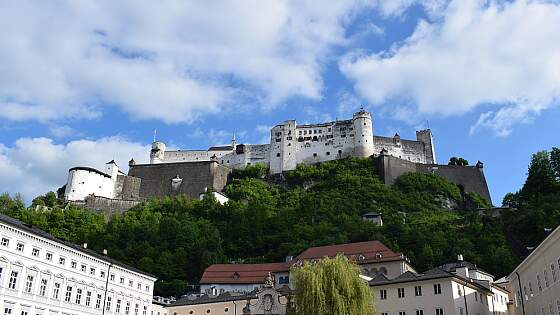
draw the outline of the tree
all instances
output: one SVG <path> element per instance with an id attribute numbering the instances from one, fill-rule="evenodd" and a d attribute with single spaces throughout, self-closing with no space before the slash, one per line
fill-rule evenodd
<path id="1" fill-rule="evenodd" d="M 368 284 L 359 277 L 360 271 L 357 265 L 348 261 L 347 257 L 339 255 L 333 259 L 325 258 L 314 263 L 306 262 L 300 267 L 293 267 L 292 271 L 294 275 L 295 287 L 296 314 L 313 315 L 321 315 L 325 314 L 336 315 L 371 315 L 375 314 L 373 303 L 373 297 Z"/>
<path id="2" fill-rule="evenodd" d="M 469 163 L 466 159 L 459 157 L 451 157 L 448 163 L 448 165 L 452 165 L 465 166 L 469 165 Z"/>
<path id="3" fill-rule="evenodd" d="M 554 192 L 556 184 L 554 171 L 553 170 L 550 159 L 550 155 L 548 151 L 541 151 L 533 154 L 526 181 L 521 191 L 521 194 L 524 199 L 530 200 L 538 202 L 541 196 Z"/>
<path id="4" fill-rule="evenodd" d="M 556 147 L 553 147 L 551 152 L 550 157 L 551 166 L 557 181 L 560 183 L 560 149 Z"/>

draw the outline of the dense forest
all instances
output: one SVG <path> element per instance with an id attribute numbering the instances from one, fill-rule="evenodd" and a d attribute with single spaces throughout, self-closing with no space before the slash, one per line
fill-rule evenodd
<path id="1" fill-rule="evenodd" d="M 410 173 L 400 177 L 392 188 L 385 186 L 376 173 L 371 159 L 351 158 L 317 165 L 301 166 L 285 175 L 283 180 L 267 178 L 267 170 L 257 166 L 234 172 L 225 192 L 231 201 L 222 206 L 210 194 L 203 200 L 189 200 L 181 196 L 144 202 L 124 214 L 111 217 L 66 205 L 51 192 L 39 197 L 27 209 L 19 196 L 0 195 L 0 211 L 46 230 L 60 238 L 78 243 L 86 242 L 95 250 L 108 249 L 109 256 L 156 275 L 160 278 L 155 287 L 155 295 L 180 295 L 195 286 L 203 271 L 209 264 L 228 262 L 278 262 L 288 255 L 296 255 L 310 246 L 378 239 L 395 250 L 406 254 L 419 272 L 454 259 L 458 253 L 498 277 L 507 275 L 526 252 L 526 247 L 535 245 L 546 236 L 545 229 L 554 228 L 560 223 L 560 150 L 554 147 L 551 152 L 539 152 L 533 155 L 525 185 L 517 192 L 508 194 L 504 199 L 504 205 L 512 208 L 504 210 L 501 217 L 491 217 L 491 210 L 457 209 L 457 205 L 468 204 L 489 209 L 485 200 L 474 194 L 462 196 L 457 186 L 435 175 Z M 384 226 L 380 227 L 361 218 L 362 214 L 372 211 L 383 213 Z"/>

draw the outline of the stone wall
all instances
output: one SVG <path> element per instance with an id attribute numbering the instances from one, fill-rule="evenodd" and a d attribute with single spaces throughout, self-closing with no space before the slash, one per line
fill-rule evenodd
<path id="1" fill-rule="evenodd" d="M 181 194 L 184 194 L 190 198 L 198 198 L 200 194 L 204 192 L 206 188 L 212 188 L 217 191 L 221 191 L 226 186 L 228 175 L 232 170 L 224 166 L 220 165 L 215 161 L 205 161 L 201 162 L 179 163 L 144 164 L 130 166 L 129 175 L 141 179 L 139 194 L 140 199 L 151 198 L 159 198 Z"/>
<path id="2" fill-rule="evenodd" d="M 460 166 L 429 164 L 429 165 L 411 162 L 388 155 L 382 155 L 377 158 L 377 165 L 378 171 L 382 179 L 388 185 L 393 185 L 398 177 L 409 172 L 415 172 L 432 173 L 442 177 L 458 185 L 465 192 L 473 192 L 478 194 L 491 203 L 492 201 L 481 163 L 476 166 Z"/>
<path id="3" fill-rule="evenodd" d="M 116 213 L 121 213 L 125 212 L 139 203 L 141 201 L 135 200 L 131 200 L 113 199 L 97 196 L 90 195 L 86 197 L 84 201 L 70 201 L 70 203 L 80 207 L 82 207 L 98 212 L 106 213 L 110 216 Z"/>

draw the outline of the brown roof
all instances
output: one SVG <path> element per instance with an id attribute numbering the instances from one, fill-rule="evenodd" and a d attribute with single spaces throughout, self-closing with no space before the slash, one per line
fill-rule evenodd
<path id="1" fill-rule="evenodd" d="M 366 241 L 368 242 L 363 242 L 344 244 L 316 247 L 312 247 L 306 250 L 296 257 L 295 261 L 301 261 L 319 259 L 326 257 L 332 258 L 339 254 L 344 254 L 349 260 L 354 261 L 359 264 L 377 262 L 396 261 L 406 259 L 401 253 L 396 253 L 394 252 L 379 241 Z"/>
<path id="2" fill-rule="evenodd" d="M 290 267 L 300 261 L 319 259 L 326 257 L 334 257 L 339 254 L 344 254 L 349 260 L 354 261 L 359 264 L 392 261 L 397 261 L 407 259 L 400 253 L 395 253 L 379 241 L 363 242 L 315 247 L 311 247 L 303 252 L 290 262 L 286 263 L 243 264 L 218 264 L 210 266 L 205 270 L 199 284 L 253 284 L 264 283 L 266 277 L 269 273 L 289 271 Z M 361 254 L 364 258 L 359 258 Z"/>
<path id="3" fill-rule="evenodd" d="M 290 265 L 289 263 L 266 263 L 264 264 L 217 264 L 209 266 L 205 271 L 200 281 L 200 284 L 237 284 L 264 283 L 265 279 L 268 275 L 269 272 L 276 272 L 289 271 Z"/>

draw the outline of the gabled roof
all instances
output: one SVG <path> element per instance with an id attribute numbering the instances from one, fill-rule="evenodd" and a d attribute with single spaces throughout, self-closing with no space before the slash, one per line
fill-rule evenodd
<path id="1" fill-rule="evenodd" d="M 303 252 L 294 259 L 296 261 L 302 261 L 320 259 L 327 257 L 332 258 L 339 254 L 345 255 L 349 260 L 354 261 L 359 264 L 378 262 L 405 260 L 404 254 L 394 252 L 379 241 L 366 241 L 368 242 L 363 242 L 343 244 L 315 247 L 311 247 Z"/>
<path id="2" fill-rule="evenodd" d="M 290 263 L 265 263 L 261 264 L 217 264 L 209 266 L 204 272 L 199 284 L 257 284 L 264 283 L 268 273 L 279 272 L 288 272 L 290 268 Z"/>

